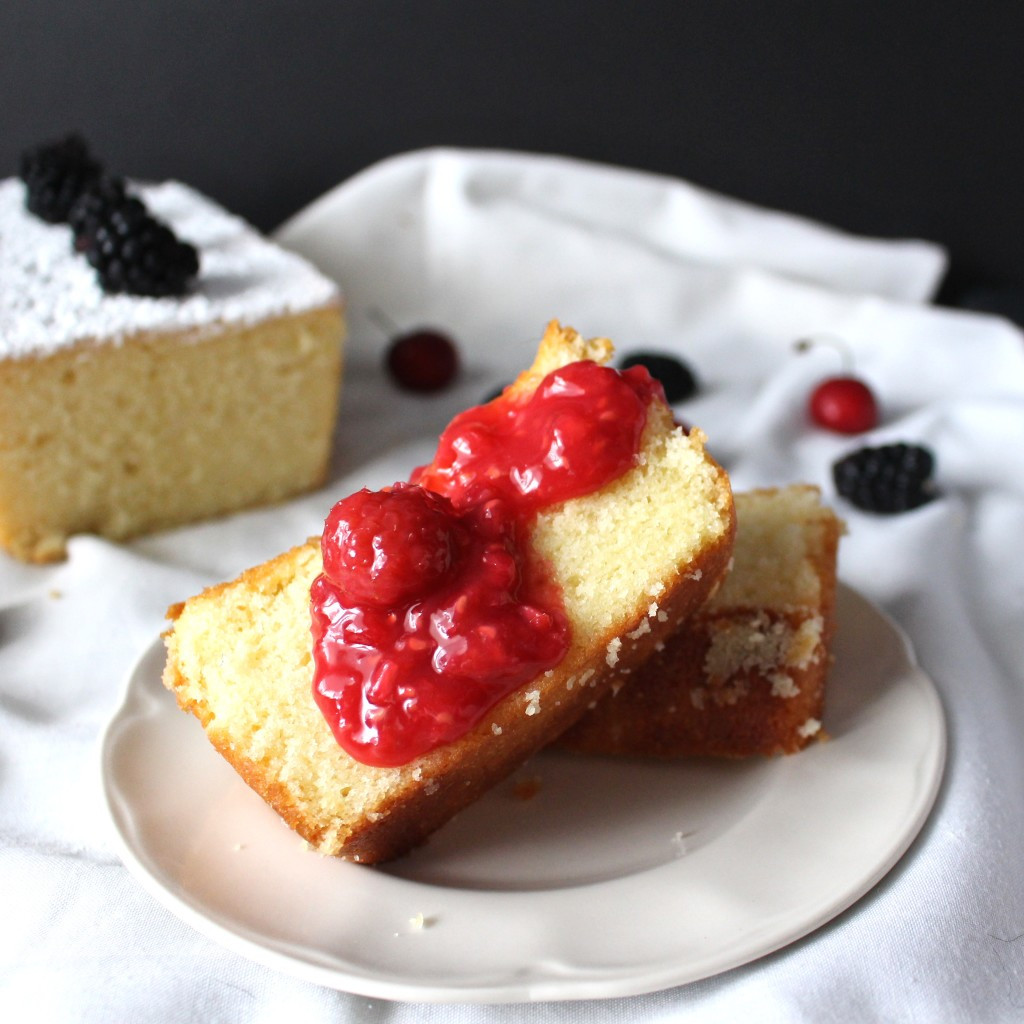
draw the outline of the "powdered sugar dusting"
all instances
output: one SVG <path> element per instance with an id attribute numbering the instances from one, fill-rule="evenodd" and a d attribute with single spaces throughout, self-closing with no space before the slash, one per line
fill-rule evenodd
<path id="1" fill-rule="evenodd" d="M 170 225 L 182 240 L 195 244 L 200 253 L 200 274 L 194 291 L 182 298 L 156 298 L 104 294 L 84 256 L 74 254 L 68 225 L 50 225 L 28 213 L 24 206 L 24 184 L 12 177 L 0 182 L 0 358 L 47 354 L 84 340 L 110 340 L 117 343 L 138 332 L 185 332 L 196 340 L 226 324 L 244 325 L 275 316 L 304 312 L 338 300 L 338 287 L 302 258 L 270 242 L 241 220 L 181 183 L 171 182 L 137 187 L 150 212 Z"/>

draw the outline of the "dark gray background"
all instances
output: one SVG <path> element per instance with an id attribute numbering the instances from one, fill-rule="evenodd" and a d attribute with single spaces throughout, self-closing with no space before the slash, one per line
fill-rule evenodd
<path id="1" fill-rule="evenodd" d="M 386 155 L 437 144 L 507 148 L 562 153 L 677 175 L 747 200 L 796 211 L 862 234 L 927 237 L 949 246 L 954 264 L 942 300 L 956 301 L 976 286 L 1024 286 L 1023 4 L 1007 2 L 989 5 L 715 0 L 633 3 L 368 0 L 310 3 L 1 1 L 0 6 L 0 168 L 14 174 L 21 149 L 72 129 L 82 131 L 111 168 L 142 177 L 180 177 L 267 230 L 341 180 Z"/>

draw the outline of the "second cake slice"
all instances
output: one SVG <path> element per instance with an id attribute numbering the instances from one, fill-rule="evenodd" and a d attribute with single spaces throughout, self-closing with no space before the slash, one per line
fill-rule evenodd
<path id="1" fill-rule="evenodd" d="M 736 493 L 737 529 L 732 566 L 719 590 L 662 645 L 626 686 L 608 695 L 558 742 L 564 747 L 584 753 L 663 757 L 710 756 L 731 758 L 794 753 L 824 735 L 822 725 L 834 622 L 837 548 L 844 524 L 821 500 L 818 489 L 808 484 Z"/>

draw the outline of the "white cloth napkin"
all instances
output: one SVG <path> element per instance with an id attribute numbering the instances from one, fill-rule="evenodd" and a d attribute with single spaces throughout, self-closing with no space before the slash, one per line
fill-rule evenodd
<path id="1" fill-rule="evenodd" d="M 1004 320 L 927 307 L 945 265 L 942 251 L 926 243 L 859 239 L 786 215 L 753 208 L 674 180 L 551 157 L 436 150 L 396 157 L 344 183 L 284 226 L 279 236 L 339 279 L 347 295 L 352 333 L 332 484 L 294 502 L 119 545 L 86 536 L 73 541 L 68 562 L 43 569 L 0 561 L 0 1017 L 43 1021 L 281 1020 L 496 1021 L 850 1021 L 1012 1021 L 1024 1016 L 1024 545 L 1024 339 Z M 840 576 L 888 611 L 907 631 L 942 696 L 951 733 L 946 779 L 931 820 L 902 862 L 866 898 L 815 934 L 755 963 L 688 986 L 636 998 L 523 1006 L 389 1003 L 325 989 L 254 964 L 199 935 L 158 905 L 119 864 L 101 804 L 96 743 L 130 667 L 161 629 L 166 606 L 317 531 L 332 500 L 357 486 L 392 482 L 429 454 L 436 433 L 456 410 L 481 398 L 528 362 L 545 321 L 553 317 L 629 348 L 679 352 L 697 369 L 703 389 L 678 412 L 703 428 L 738 488 L 798 481 L 818 483 L 849 524 L 840 559 Z M 927 444 L 936 452 L 941 497 L 915 512 L 886 518 L 859 512 L 834 495 L 829 466 L 854 446 L 897 439 Z M 793 340 L 819 331 L 841 336 L 883 403 L 883 424 L 862 438 L 843 438 L 808 425 L 802 408 L 810 387 L 839 366 L 828 348 L 795 355 Z M 462 347 L 467 368 L 458 386 L 436 399 L 395 392 L 379 369 L 388 334 L 381 317 L 405 328 L 426 322 L 450 330 Z"/>

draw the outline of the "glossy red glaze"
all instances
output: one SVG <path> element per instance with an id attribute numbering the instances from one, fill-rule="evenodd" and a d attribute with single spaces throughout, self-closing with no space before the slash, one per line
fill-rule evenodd
<path id="1" fill-rule="evenodd" d="M 342 747 L 356 759 L 371 765 L 399 765 L 465 734 L 502 698 L 561 661 L 571 639 L 559 592 L 527 545 L 530 523 L 539 509 L 601 488 L 634 466 L 650 400 L 661 388 L 641 366 L 622 372 L 581 361 L 549 374 L 533 394 L 521 400 L 507 395 L 459 415 L 442 435 L 434 461 L 414 473 L 414 482 L 380 492 L 362 491 L 338 503 L 328 517 L 322 541 L 325 571 L 312 584 L 314 697 Z"/>
<path id="2" fill-rule="evenodd" d="M 631 468 L 638 452 L 648 403 L 654 394 L 664 398 L 662 387 L 642 365 L 621 372 L 587 361 L 573 363 L 549 374 L 531 395 L 518 400 L 506 394 L 484 405 L 471 408 L 456 417 L 442 435 L 433 463 L 414 472 L 413 481 L 450 498 L 461 509 L 499 496 L 514 504 L 520 516 L 529 515 L 546 506 L 596 491 Z"/>

